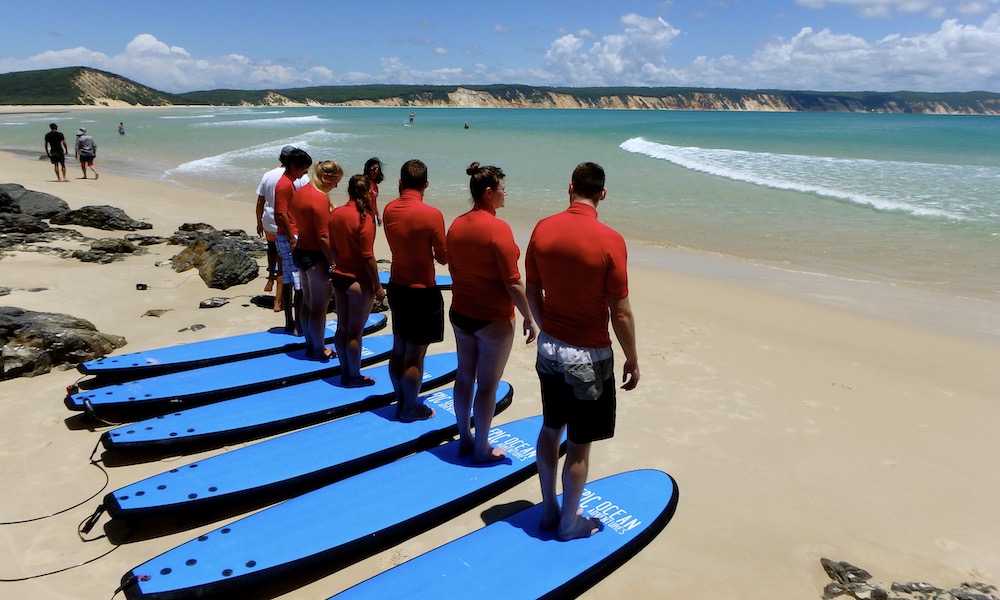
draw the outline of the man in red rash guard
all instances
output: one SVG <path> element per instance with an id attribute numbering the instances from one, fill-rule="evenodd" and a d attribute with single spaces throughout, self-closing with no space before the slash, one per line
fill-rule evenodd
<path id="1" fill-rule="evenodd" d="M 390 355 L 389 370 L 397 402 L 397 415 L 404 423 L 434 417 L 433 409 L 417 401 L 422 380 L 424 359 L 429 344 L 443 340 L 444 320 L 443 297 L 435 281 L 434 261 L 446 265 L 446 253 L 444 220 L 441 212 L 423 202 L 423 194 L 428 185 L 426 164 L 413 158 L 401 167 L 399 185 L 400 197 L 386 205 L 383 211 L 382 223 L 392 256 L 390 280 L 386 289 L 392 315 L 393 347 Z"/>
<path id="2" fill-rule="evenodd" d="M 277 226 L 275 241 L 282 269 L 283 285 L 279 293 L 283 296 L 281 301 L 285 314 L 285 333 L 300 335 L 299 316 L 302 300 L 301 281 L 298 270 L 293 261 L 292 254 L 296 241 L 297 230 L 289 213 L 289 204 L 296 191 L 295 181 L 305 175 L 313 161 L 307 152 L 296 148 L 290 152 L 285 163 L 285 173 L 275 185 L 274 202 L 275 221 Z"/>
<path id="3" fill-rule="evenodd" d="M 582 163 L 574 170 L 569 188 L 570 208 L 541 221 L 535 226 L 525 256 L 527 298 L 540 329 L 536 367 L 540 381 L 543 409 L 543 425 L 537 444 L 538 469 L 543 499 L 542 528 L 555 531 L 560 540 L 588 537 L 601 530 L 601 520 L 577 514 L 589 466 L 590 443 L 613 437 L 615 422 L 615 386 L 609 320 L 625 355 L 622 389 L 633 390 L 640 378 L 635 339 L 635 326 L 628 298 L 627 253 L 623 237 L 597 219 L 597 206 L 606 196 L 604 170 L 596 163 Z M 567 449 L 563 475 L 563 505 L 559 506 L 556 487 L 560 443 L 564 427 L 567 432 Z"/>

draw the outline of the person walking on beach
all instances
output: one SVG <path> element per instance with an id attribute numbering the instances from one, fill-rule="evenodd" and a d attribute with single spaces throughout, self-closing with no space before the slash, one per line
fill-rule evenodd
<path id="1" fill-rule="evenodd" d="M 295 147 L 288 155 L 286 159 L 284 172 L 275 185 L 274 198 L 274 211 L 277 228 L 275 243 L 281 264 L 283 283 L 280 290 L 282 304 L 285 315 L 285 333 L 300 335 L 299 314 L 302 303 L 302 285 L 300 276 L 292 257 L 292 253 L 296 239 L 295 225 L 288 208 L 296 191 L 295 181 L 307 173 L 313 161 L 308 153 Z"/>
<path id="2" fill-rule="evenodd" d="M 497 210 L 504 207 L 506 198 L 505 175 L 500 168 L 474 162 L 467 168 L 474 208 L 454 220 L 446 236 L 448 264 L 452 279 L 452 302 L 449 315 L 454 331 L 458 356 L 458 367 L 454 390 L 454 405 L 460 439 L 459 455 L 471 455 L 476 463 L 496 462 L 506 457 L 505 451 L 489 445 L 488 435 L 496 406 L 496 391 L 510 353 L 514 337 L 514 306 L 523 316 L 523 331 L 527 343 L 534 342 L 538 330 L 528 304 L 518 266 L 519 252 L 510 227 L 496 216 Z M 475 436 L 471 432 L 470 417 L 474 420 Z"/>
<path id="3" fill-rule="evenodd" d="M 50 130 L 44 137 L 44 145 L 46 153 L 52 163 L 56 177 L 58 182 L 68 182 L 65 161 L 65 157 L 68 152 L 68 147 L 64 135 L 59 131 L 56 123 L 49 124 Z"/>
<path id="4" fill-rule="evenodd" d="M 371 157 L 365 164 L 363 174 L 366 175 L 370 183 L 370 189 L 369 194 L 371 202 L 371 209 L 376 226 L 382 224 L 377 202 L 379 194 L 379 185 L 384 179 L 383 166 L 380 160 L 376 157 Z"/>
<path id="5" fill-rule="evenodd" d="M 306 341 L 306 357 L 316 360 L 327 360 L 333 356 L 333 352 L 325 346 L 326 317 L 332 294 L 329 270 L 334 263 L 333 247 L 329 235 L 329 224 L 333 203 L 329 193 L 337 187 L 343 176 L 343 170 L 337 162 L 328 160 L 316 164 L 309 184 L 296 191 L 289 206 L 289 212 L 297 231 L 297 239 L 293 249 L 293 260 L 300 273 L 302 289 L 302 299 L 299 328 Z"/>
<path id="6" fill-rule="evenodd" d="M 348 184 L 348 201 L 345 205 L 335 208 L 330 218 L 329 233 L 334 249 L 335 267 L 332 278 L 337 317 L 335 346 L 341 365 L 341 384 L 346 387 L 359 387 L 375 384 L 374 379 L 360 375 L 363 330 L 376 298 L 380 301 L 387 295 L 379 280 L 374 248 L 376 228 L 374 211 L 370 197 L 371 182 L 367 176 L 360 174 L 351 177 Z"/>
<path id="7" fill-rule="evenodd" d="M 428 182 L 426 165 L 418 159 L 408 160 L 401 168 L 399 183 L 400 196 L 388 204 L 383 211 L 383 225 L 392 256 L 390 280 L 386 289 L 392 316 L 393 346 L 390 355 L 389 370 L 397 402 L 397 417 L 405 423 L 434 417 L 434 409 L 418 402 L 418 394 L 422 383 L 424 358 L 429 344 L 442 341 L 444 330 L 443 296 L 435 281 L 434 261 L 446 265 L 446 246 L 444 220 L 440 211 L 424 203 L 423 198 Z"/>
<path id="8" fill-rule="evenodd" d="M 606 195 L 604 171 L 598 164 L 586 162 L 575 167 L 568 190 L 570 205 L 565 211 L 541 220 L 533 230 L 525 256 L 527 299 L 542 331 L 538 336 L 536 368 L 540 382 L 544 420 L 537 444 L 538 469 L 543 501 L 542 529 L 553 530 L 562 541 L 589 536 L 601 530 L 600 519 L 582 517 L 578 512 L 582 491 L 587 479 L 591 443 L 614 436 L 616 399 L 609 321 L 625 355 L 622 390 L 634 390 L 640 379 L 633 316 L 628 298 L 627 251 L 623 236 L 598 221 L 597 207 Z M 562 475 L 563 501 L 560 508 L 556 493 L 560 440 L 564 429 L 567 433 L 567 451 Z"/>
<path id="9" fill-rule="evenodd" d="M 89 166 L 94 175 L 95 180 L 99 179 L 99 174 L 94 166 L 94 162 L 97 154 L 97 145 L 92 136 L 88 135 L 85 128 L 79 128 L 76 135 L 75 152 L 75 156 L 79 162 L 83 175 L 82 179 L 87 179 L 87 167 Z"/>

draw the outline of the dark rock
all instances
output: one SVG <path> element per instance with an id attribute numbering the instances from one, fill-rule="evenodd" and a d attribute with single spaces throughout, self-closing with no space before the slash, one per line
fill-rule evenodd
<path id="1" fill-rule="evenodd" d="M 226 298 L 220 297 L 213 297 L 200 302 L 199 308 L 217 308 L 226 305 L 230 301 Z"/>
<path id="2" fill-rule="evenodd" d="M 891 591 L 912 594 L 916 593 L 927 594 L 935 594 L 944 591 L 931 584 L 922 582 L 909 582 L 904 584 L 894 583 L 891 586 Z"/>
<path id="3" fill-rule="evenodd" d="M 822 557 L 821 563 L 828 576 L 835 581 L 843 584 L 862 583 L 871 579 L 872 575 L 863 569 L 854 566 L 846 562 L 833 561 Z"/>
<path id="4" fill-rule="evenodd" d="M 102 252 L 110 254 L 130 254 L 136 252 L 136 247 L 130 242 L 126 240 L 117 238 L 104 238 L 96 240 L 91 243 L 91 250 L 95 252 Z"/>
<path id="5" fill-rule="evenodd" d="M 124 236 L 124 239 L 140 246 L 147 246 L 167 243 L 167 239 L 160 236 L 152 236 L 133 233 L 129 233 Z"/>
<path id="6" fill-rule="evenodd" d="M 273 310 L 275 299 L 273 295 L 262 294 L 251 297 L 250 303 L 254 305 L 259 307 Z"/>
<path id="7" fill-rule="evenodd" d="M 163 316 L 161 315 L 168 311 L 171 309 L 151 309 L 146 311 L 142 316 L 158 317 Z"/>
<path id="8" fill-rule="evenodd" d="M 234 240 L 215 233 L 197 233 L 192 243 L 184 250 L 172 258 L 172 264 L 175 271 L 182 272 L 192 268 L 197 268 L 202 279 L 211 289 L 227 289 L 232 286 L 246 284 L 258 277 L 260 267 L 256 259 L 247 251 L 245 243 L 239 239 Z"/>
<path id="9" fill-rule="evenodd" d="M 179 226 L 178 230 L 182 232 L 213 232 L 217 231 L 212 225 L 205 223 L 186 223 Z"/>
<path id="10" fill-rule="evenodd" d="M 43 219 L 49 219 L 56 215 L 69 210 L 69 206 L 66 202 L 59 198 L 50 194 L 31 190 L 28 190 L 17 199 L 21 212 L 36 217 Z"/>
<path id="11" fill-rule="evenodd" d="M 195 324 L 178 330 L 178 332 L 191 331 L 197 331 L 205 328 L 206 326 L 203 324 Z"/>
<path id="12" fill-rule="evenodd" d="M 0 296 L 5 296 L 10 294 L 11 290 L 11 288 L 5 287 L 0 287 Z"/>
<path id="13" fill-rule="evenodd" d="M 0 192 L 0 214 L 21 214 L 20 204 L 6 192 Z"/>
<path id="14" fill-rule="evenodd" d="M 40 233 L 48 229 L 49 225 L 40 219 L 31 215 L 19 213 L 6 213 L 0 212 L 0 233 L 6 234 L 11 233 L 33 234 Z"/>
<path id="15" fill-rule="evenodd" d="M 119 208 L 105 205 L 99 206 L 86 206 L 76 210 L 64 211 L 50 218 L 50 222 L 54 224 L 70 224 L 112 231 L 118 230 L 125 231 L 133 231 L 141 229 L 152 229 L 152 224 L 134 220 Z"/>
<path id="16" fill-rule="evenodd" d="M 127 344 L 123 337 L 100 332 L 88 321 L 64 314 L 29 311 L 14 307 L 0 307 L 0 337 L 2 364 L 1 380 L 24 376 L 29 377 L 49 372 L 52 368 L 62 365 L 74 365 L 106 355 L 115 349 Z"/>

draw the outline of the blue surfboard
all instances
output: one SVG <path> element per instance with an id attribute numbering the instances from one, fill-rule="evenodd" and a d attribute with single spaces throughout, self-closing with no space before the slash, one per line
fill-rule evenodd
<path id="1" fill-rule="evenodd" d="M 365 409 L 387 404 L 393 400 L 393 391 L 387 364 L 362 370 L 362 374 L 376 379 L 373 386 L 354 388 L 341 388 L 339 376 L 316 380 L 171 413 L 113 429 L 102 434 L 101 441 L 107 450 L 137 452 L 163 450 L 175 451 L 179 447 L 206 447 L 258 438 L 329 420 Z M 457 353 L 443 353 L 425 356 L 422 389 L 432 389 L 454 380 L 457 368 Z"/>
<path id="2" fill-rule="evenodd" d="M 81 373 L 105 379 L 129 380 L 183 370 L 301 349 L 305 346 L 305 338 L 285 333 L 282 327 L 266 331 L 226 337 L 104 357 L 82 363 L 77 367 Z M 365 326 L 365 334 L 373 333 L 385 327 L 387 320 L 384 314 L 371 314 Z M 326 343 L 332 344 L 336 326 L 336 318 L 327 322 Z"/>
<path id="3" fill-rule="evenodd" d="M 423 395 L 425 404 L 434 408 L 436 413 L 431 419 L 404 424 L 394 417 L 395 406 L 389 406 L 286 434 L 169 470 L 111 492 L 104 497 L 103 506 L 112 518 L 121 519 L 151 518 L 167 515 L 198 514 L 238 502 L 247 508 L 254 508 L 254 500 L 284 498 L 386 463 L 416 451 L 432 447 L 457 434 L 453 402 L 453 387 Z M 500 382 L 496 396 L 498 414 L 511 403 L 513 391 L 508 382 Z"/>
<path id="4" fill-rule="evenodd" d="M 435 275 L 435 281 L 436 285 L 443 290 L 452 288 L 452 277 L 449 275 Z M 384 286 L 389 283 L 390 276 L 390 272 L 386 271 L 379 271 L 379 277 L 380 283 Z"/>
<path id="5" fill-rule="evenodd" d="M 99 416 L 108 414 L 127 415 L 140 413 L 155 414 L 270 389 L 274 389 L 338 374 L 340 369 L 339 360 L 316 361 L 306 358 L 304 349 L 291 352 L 271 355 L 146 378 L 102 387 L 68 395 L 64 403 L 70 410 L 87 412 Z M 369 364 L 385 360 L 391 351 L 393 341 L 391 334 L 362 338 L 362 364 Z"/>
<path id="6" fill-rule="evenodd" d="M 668 523 L 675 511 L 678 499 L 677 486 L 670 476 L 658 470 L 636 470 L 615 475 L 589 483 L 582 494 L 581 506 L 585 515 L 602 520 L 603 530 L 589 538 L 560 542 L 551 532 L 540 530 L 541 504 L 528 508 L 417 557 L 334 596 L 335 600 L 457 598 L 488 598 L 498 594 L 497 576 L 503 576 L 501 597 L 512 600 L 556 599 L 575 598 L 615 570 L 650 542 Z M 517 560 L 503 560 L 498 572 L 498 559 L 515 556 Z"/>
<path id="7" fill-rule="evenodd" d="M 126 597 L 135 600 L 201 596 L 212 597 L 237 597 L 251 586 L 286 583 L 287 576 L 306 569 L 323 568 L 356 560 L 365 553 L 384 548 L 441 523 L 523 481 L 536 472 L 535 444 L 542 417 L 533 417 L 491 428 L 492 443 L 505 448 L 508 459 L 488 466 L 476 466 L 469 457 L 459 457 L 457 440 L 416 454 L 306 493 L 248 516 L 174 548 L 132 569 L 121 578 Z"/>

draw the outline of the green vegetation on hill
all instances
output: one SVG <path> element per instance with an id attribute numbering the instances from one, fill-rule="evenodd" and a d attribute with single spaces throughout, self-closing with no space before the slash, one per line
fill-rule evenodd
<path id="1" fill-rule="evenodd" d="M 79 93 L 73 82 L 73 78 L 80 71 L 78 67 L 0 74 L 0 104 L 12 105 L 17 104 L 39 105 L 58 104 L 77 104 Z"/>
<path id="2" fill-rule="evenodd" d="M 0 105 L 22 104 L 43 105 L 96 105 L 118 103 L 147 106 L 176 104 L 229 106 L 246 105 L 323 104 L 375 104 L 403 106 L 504 106 L 713 110 L 765 110 L 969 114 L 1000 114 L 1000 94 L 987 92 L 941 93 L 905 92 L 832 92 L 672 87 L 541 87 L 505 84 L 457 86 L 423 85 L 385 85 L 327 86 L 266 90 L 243 90 L 221 89 L 174 94 L 164 93 L 113 74 L 84 67 L 56 69 L 0 74 Z"/>

